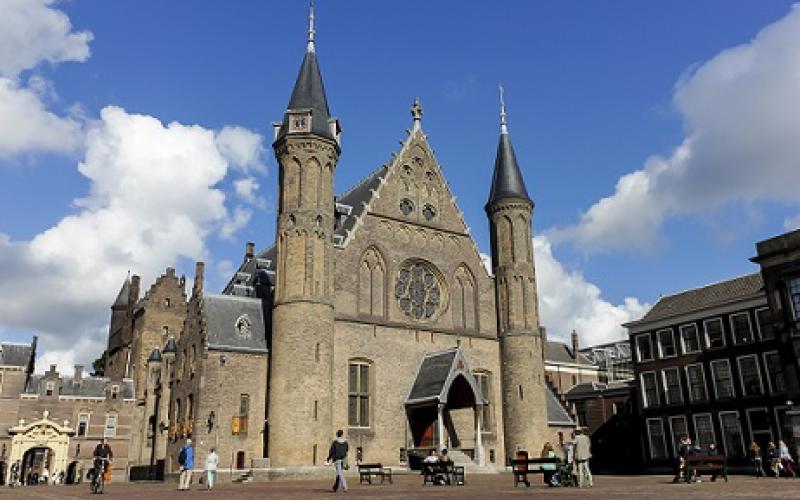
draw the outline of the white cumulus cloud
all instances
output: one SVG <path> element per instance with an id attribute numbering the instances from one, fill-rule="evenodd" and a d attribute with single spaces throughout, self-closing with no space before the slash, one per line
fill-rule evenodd
<path id="1" fill-rule="evenodd" d="M 600 200 L 586 211 L 576 224 L 547 232 L 554 243 L 569 241 L 588 251 L 651 249 L 657 242 L 662 222 L 669 216 L 692 214 L 706 215 L 726 204 L 746 204 L 768 200 L 794 205 L 800 203 L 800 194 L 795 181 L 800 171 L 800 115 L 796 109 L 800 98 L 800 5 L 796 5 L 785 17 L 761 30 L 752 41 L 723 51 L 684 75 L 675 86 L 674 103 L 683 120 L 688 135 L 669 157 L 652 156 L 641 169 L 620 178 L 613 194 Z"/>
<path id="2" fill-rule="evenodd" d="M 105 348 L 103 334 L 109 315 L 108 307 L 129 269 L 141 275 L 144 283 L 149 283 L 169 265 L 173 265 L 182 258 L 203 260 L 209 256 L 205 241 L 211 234 L 230 236 L 249 219 L 248 210 L 238 207 L 231 211 L 226 206 L 226 195 L 217 187 L 232 167 L 218 145 L 216 132 L 197 125 L 164 124 L 154 117 L 129 113 L 118 107 L 103 108 L 99 120 L 93 123 L 87 134 L 85 155 L 77 169 L 91 182 L 88 195 L 74 201 L 77 210 L 29 241 L 14 241 L 0 234 L 0 329 L 41 332 L 42 360 L 57 360 L 63 368 L 75 361 L 89 362 Z M 90 348 L 75 348 L 86 343 L 91 339 Z"/>
<path id="3" fill-rule="evenodd" d="M 219 150 L 234 167 L 246 173 L 253 172 L 266 173 L 266 166 L 264 162 L 264 157 L 263 136 L 242 127 L 236 126 L 226 126 L 217 134 L 216 139 Z"/>
<path id="4" fill-rule="evenodd" d="M 639 318 L 644 315 L 650 306 L 632 297 L 625 298 L 622 304 L 613 304 L 603 298 L 599 287 L 585 279 L 580 272 L 566 269 L 553 255 L 551 243 L 546 236 L 540 235 L 533 239 L 538 292 L 540 323 L 547 328 L 549 338 L 568 342 L 570 332 L 574 329 L 579 333 L 582 346 L 586 346 L 625 339 L 627 334 L 621 324 Z"/>

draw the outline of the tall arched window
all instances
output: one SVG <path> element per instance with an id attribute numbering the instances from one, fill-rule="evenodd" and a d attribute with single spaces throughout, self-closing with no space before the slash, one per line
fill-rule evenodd
<path id="1" fill-rule="evenodd" d="M 359 295 L 358 308 L 360 314 L 378 317 L 383 317 L 385 308 L 385 294 L 386 270 L 383 258 L 379 252 L 375 247 L 370 247 L 363 255 L 359 269 Z"/>
<path id="2" fill-rule="evenodd" d="M 468 267 L 462 264 L 456 271 L 454 276 L 453 297 L 453 317 L 454 327 L 458 329 L 473 330 L 477 328 L 476 313 L 476 287 L 474 278 Z"/>

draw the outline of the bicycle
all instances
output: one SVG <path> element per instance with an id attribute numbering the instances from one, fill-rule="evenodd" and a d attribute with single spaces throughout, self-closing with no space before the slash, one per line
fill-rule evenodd
<path id="1" fill-rule="evenodd" d="M 90 491 L 94 494 L 103 494 L 105 482 L 104 481 L 105 467 L 111 461 L 108 459 L 103 457 L 99 457 L 95 459 L 92 471 L 92 479 L 90 485 Z"/>

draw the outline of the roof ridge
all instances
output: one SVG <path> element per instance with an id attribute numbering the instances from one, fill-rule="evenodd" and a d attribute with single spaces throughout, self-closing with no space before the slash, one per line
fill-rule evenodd
<path id="1" fill-rule="evenodd" d="M 685 289 L 677 292 L 666 295 L 662 295 L 657 302 L 665 298 L 673 297 L 687 293 L 691 292 L 705 289 L 709 288 L 723 284 L 735 281 L 739 279 L 751 277 L 758 275 L 759 276 L 761 275 L 760 270 L 756 272 L 748 273 L 736 276 L 735 277 L 721 280 L 692 288 Z"/>
<path id="2" fill-rule="evenodd" d="M 336 196 L 338 202 L 343 198 L 353 193 L 357 189 L 367 183 L 378 171 L 387 167 L 388 166 L 384 163 L 371 171 L 371 172 L 362 178 L 355 184 L 343 193 Z"/>

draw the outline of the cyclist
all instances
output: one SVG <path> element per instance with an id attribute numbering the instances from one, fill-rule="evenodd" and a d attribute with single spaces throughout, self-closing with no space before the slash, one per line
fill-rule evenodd
<path id="1" fill-rule="evenodd" d="M 92 481 L 91 485 L 92 491 L 102 493 L 104 484 L 109 479 L 110 463 L 113 458 L 113 453 L 107 439 L 104 437 L 96 447 L 93 453 L 94 464 Z"/>

